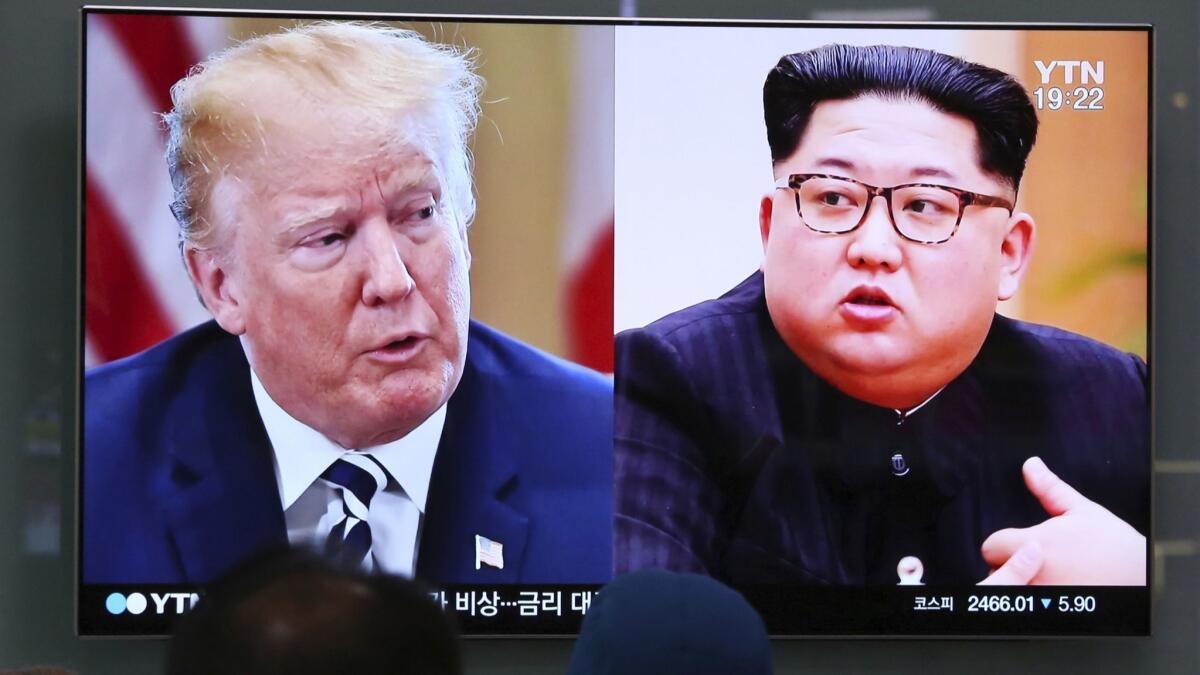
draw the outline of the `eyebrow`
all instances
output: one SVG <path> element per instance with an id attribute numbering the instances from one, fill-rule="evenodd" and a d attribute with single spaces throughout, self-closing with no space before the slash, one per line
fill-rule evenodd
<path id="1" fill-rule="evenodd" d="M 951 179 L 955 178 L 954 174 L 944 169 L 937 167 L 926 167 L 923 166 L 910 169 L 909 175 L 912 177 L 933 177 Z"/>
<path id="2" fill-rule="evenodd" d="M 413 192 L 427 188 L 436 193 L 440 192 L 441 183 L 434 167 L 428 164 L 415 171 L 408 172 L 400 182 L 394 196 L 405 196 Z M 376 189 L 382 189 L 384 185 L 388 185 L 395 175 L 402 172 L 394 172 L 382 184 L 376 176 Z"/>
<path id="3" fill-rule="evenodd" d="M 853 162 L 841 158 L 833 157 L 820 158 L 814 165 L 819 168 L 823 167 L 846 170 L 851 172 L 855 170 L 856 166 Z"/>
<path id="4" fill-rule="evenodd" d="M 345 204 L 330 204 L 318 206 L 312 209 L 298 210 L 294 216 L 290 214 L 286 220 L 290 224 L 276 236 L 279 240 L 285 240 L 289 239 L 302 229 L 316 225 L 334 218 L 346 210 Z"/>
<path id="5" fill-rule="evenodd" d="M 331 220 L 354 208 L 344 203 L 333 202 L 308 209 L 298 209 L 286 218 L 288 226 L 275 236 L 278 241 L 287 242 L 294 238 L 297 232 Z M 404 195 L 429 186 L 437 193 L 440 186 L 436 173 L 431 166 L 424 166 L 420 170 L 411 173 L 398 185 L 397 195 Z M 376 180 L 375 189 L 382 189 L 382 185 Z M 393 176 L 400 172 L 393 172 Z"/>
<path id="6" fill-rule="evenodd" d="M 917 166 L 909 169 L 908 174 L 909 178 L 939 178 L 952 179 L 956 178 L 955 174 L 943 168 L 935 166 Z M 816 162 L 816 167 L 821 167 L 844 170 L 848 172 L 853 172 L 858 168 L 855 163 L 847 159 L 839 157 L 823 157 Z"/>

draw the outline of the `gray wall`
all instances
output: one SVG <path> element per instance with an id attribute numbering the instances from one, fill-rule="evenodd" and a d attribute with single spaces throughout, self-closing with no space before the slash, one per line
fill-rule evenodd
<path id="1" fill-rule="evenodd" d="M 731 3 L 702 0 L 646 2 L 431 0 L 221 0 L 217 2 L 191 1 L 196 6 L 458 13 L 491 12 L 553 15 L 614 15 L 626 10 L 653 17 L 812 18 L 815 12 L 862 8 L 857 18 L 926 18 L 961 21 L 1149 22 L 1156 25 L 1157 50 L 1155 178 L 1157 187 L 1154 309 L 1157 323 L 1152 345 L 1155 379 L 1157 581 L 1153 639 L 1045 642 L 1013 641 L 900 642 L 896 641 L 800 641 L 775 645 L 779 672 L 997 672 L 1200 673 L 1200 516 L 1200 415 L 1196 415 L 1200 310 L 1194 261 L 1200 258 L 1200 230 L 1197 226 L 1197 126 L 1200 12 L 1194 0 L 1100 1 L 1007 0 L 998 2 L 860 0 L 856 3 L 753 0 Z M 0 232 L 0 318 L 0 451 L 4 458 L 0 486 L 0 668 L 46 663 L 91 673 L 157 672 L 163 652 L 162 641 L 82 641 L 72 636 L 74 482 L 72 393 L 74 385 L 76 169 L 78 6 L 74 0 L 0 4 L 3 150 L 0 154 Z M 491 640 L 467 644 L 467 662 L 471 673 L 561 673 L 569 656 L 571 642 Z M 36 555 L 25 552 L 29 503 L 61 503 L 61 534 L 33 542 L 59 550 Z M 62 456 L 31 454 L 30 444 L 43 448 L 61 447 Z"/>

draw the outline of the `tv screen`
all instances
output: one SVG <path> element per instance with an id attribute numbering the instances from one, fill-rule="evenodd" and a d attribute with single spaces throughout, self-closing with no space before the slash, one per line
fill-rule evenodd
<path id="1" fill-rule="evenodd" d="M 1150 27 L 1140 26 L 756 23 L 243 13 L 85 8 L 83 15 L 78 631 L 86 635 L 165 635 L 218 578 L 269 552 L 311 549 L 354 569 L 417 578 L 468 635 L 575 635 L 597 591 L 613 576 L 651 567 L 712 576 L 744 593 L 776 636 L 1025 636 L 1149 634 L 1150 458 L 1149 386 Z"/>

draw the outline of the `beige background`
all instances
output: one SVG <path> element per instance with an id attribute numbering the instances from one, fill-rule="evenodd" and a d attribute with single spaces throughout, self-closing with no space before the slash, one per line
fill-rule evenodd
<path id="1" fill-rule="evenodd" d="M 1035 262 L 1024 282 L 1020 318 L 1051 324 L 1094 337 L 1146 357 L 1147 244 L 1148 36 L 1141 32 L 1113 31 L 1064 32 L 1030 31 L 1025 33 L 1022 78 L 1030 92 L 1043 85 L 1034 60 L 1104 60 L 1105 68 L 1103 111 L 1039 110 L 1040 135 L 1029 162 L 1021 196 L 1021 207 L 1033 215 L 1038 225 Z M 1080 86 L 1078 72 L 1072 85 L 1063 84 L 1063 71 L 1055 70 L 1050 85 L 1070 90 Z"/>

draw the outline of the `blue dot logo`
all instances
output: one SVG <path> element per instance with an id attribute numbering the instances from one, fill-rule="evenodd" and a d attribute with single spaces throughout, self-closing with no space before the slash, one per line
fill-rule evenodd
<path id="1" fill-rule="evenodd" d="M 105 606 L 108 612 L 113 615 L 119 615 L 125 611 L 127 602 L 125 596 L 119 593 L 114 592 L 107 597 L 105 602 Z"/>

